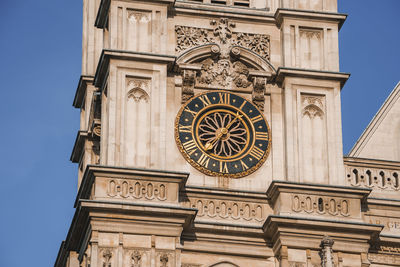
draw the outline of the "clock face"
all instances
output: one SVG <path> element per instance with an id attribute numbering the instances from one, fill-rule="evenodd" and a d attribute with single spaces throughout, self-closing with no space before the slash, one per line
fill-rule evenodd
<path id="1" fill-rule="evenodd" d="M 179 149 L 187 161 L 194 167 L 205 174 L 212 176 L 218 176 L 238 178 L 251 174 L 261 166 L 267 158 L 270 150 L 271 140 L 269 127 L 264 117 L 257 107 L 250 102 L 238 95 L 224 91 L 212 91 L 197 95 L 184 104 L 177 115 L 175 129 L 175 138 Z"/>

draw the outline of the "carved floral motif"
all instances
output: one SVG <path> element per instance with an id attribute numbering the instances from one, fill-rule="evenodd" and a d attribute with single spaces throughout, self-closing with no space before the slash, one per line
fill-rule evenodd
<path id="1" fill-rule="evenodd" d="M 292 210 L 295 212 L 305 212 L 310 214 L 313 213 L 324 215 L 326 214 L 334 216 L 344 216 L 346 217 L 350 215 L 350 211 L 349 204 L 348 200 L 340 198 L 328 197 L 315 196 L 311 195 L 307 195 L 294 194 L 292 197 Z"/>
<path id="2" fill-rule="evenodd" d="M 162 183 L 142 181 L 129 181 L 122 179 L 110 179 L 108 183 L 107 194 L 108 196 L 113 197 L 130 198 L 139 199 L 156 200 L 165 201 L 167 198 L 167 185 Z"/>
<path id="3" fill-rule="evenodd" d="M 111 267 L 112 265 L 112 258 L 113 254 L 111 250 L 111 249 L 106 248 L 104 249 L 103 249 L 101 254 L 102 260 L 102 267 Z"/>
<path id="4" fill-rule="evenodd" d="M 225 44 L 231 47 L 236 46 L 241 46 L 250 50 L 264 58 L 269 59 L 270 57 L 270 39 L 269 35 L 234 32 L 233 29 L 237 25 L 227 19 L 223 18 L 219 20 L 212 20 L 210 24 L 213 26 L 213 29 L 208 29 L 184 26 L 175 26 L 176 36 L 176 51 L 180 53 L 191 48 L 201 45 L 215 43 L 224 46 Z"/>
<path id="5" fill-rule="evenodd" d="M 232 201 L 224 200 L 211 200 L 207 199 L 191 198 L 190 201 L 190 207 L 198 209 L 197 217 L 206 217 L 218 219 L 227 219 L 240 220 L 261 222 L 265 219 L 264 210 L 263 206 L 259 204 Z"/>

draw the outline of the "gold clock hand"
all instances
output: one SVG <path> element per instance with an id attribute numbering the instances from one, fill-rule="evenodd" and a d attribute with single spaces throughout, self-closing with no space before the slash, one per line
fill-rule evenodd
<path id="1" fill-rule="evenodd" d="M 239 112 L 237 112 L 235 118 L 225 127 L 221 128 L 221 132 L 218 134 L 216 138 L 211 141 L 207 142 L 205 145 L 206 152 L 207 151 L 211 149 L 212 149 L 216 141 L 218 141 L 223 135 L 228 133 L 228 130 L 233 124 L 236 120 L 237 119 L 242 117 L 244 115 L 239 115 Z"/>

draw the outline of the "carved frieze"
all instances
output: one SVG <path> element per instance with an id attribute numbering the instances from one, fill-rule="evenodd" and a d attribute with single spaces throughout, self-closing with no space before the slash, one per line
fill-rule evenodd
<path id="1" fill-rule="evenodd" d="M 154 200 L 165 201 L 167 198 L 167 184 L 162 183 L 158 182 L 154 182 L 134 180 L 116 179 L 110 179 L 108 182 L 107 195 L 112 198 L 126 198 L 141 199 Z"/>
<path id="2" fill-rule="evenodd" d="M 191 198 L 189 203 L 190 207 L 198 209 L 197 217 L 202 218 L 219 219 L 236 220 L 240 220 L 256 222 L 262 222 L 265 218 L 265 213 L 263 205 L 254 203 L 234 201 L 227 200 L 209 199 Z"/>
<path id="3" fill-rule="evenodd" d="M 111 248 L 102 248 L 101 250 L 100 248 L 101 265 L 99 266 L 106 267 L 112 267 L 113 251 L 113 249 Z"/>
<path id="4" fill-rule="evenodd" d="M 341 198 L 309 195 L 293 194 L 292 197 L 292 211 L 299 213 L 303 212 L 311 214 L 327 215 L 338 216 L 343 216 L 345 217 L 350 216 L 350 211 L 349 202 L 347 199 Z"/>
<path id="5" fill-rule="evenodd" d="M 301 262 L 289 261 L 289 267 L 306 267 L 306 263 Z"/>
<path id="6" fill-rule="evenodd" d="M 270 39 L 269 35 L 261 34 L 255 34 L 239 32 L 234 32 L 233 30 L 236 24 L 227 19 L 223 18 L 219 20 L 213 20 L 209 23 L 214 27 L 211 29 L 200 28 L 184 26 L 179 25 L 175 26 L 176 38 L 176 51 L 179 53 L 197 46 L 214 43 L 225 47 L 227 45 L 231 47 L 236 46 L 241 46 L 252 51 L 262 57 L 269 60 L 270 56 Z"/>

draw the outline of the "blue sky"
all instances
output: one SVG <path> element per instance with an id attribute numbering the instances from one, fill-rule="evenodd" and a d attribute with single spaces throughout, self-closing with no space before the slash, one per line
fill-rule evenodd
<path id="1" fill-rule="evenodd" d="M 3 99 L 0 110 L 2 124 L 0 160 L 1 164 L 0 197 L 2 219 L 0 225 L 0 253 L 2 266 L 52 266 L 56 257 L 60 243 L 66 236 L 73 214 L 73 204 L 77 188 L 77 166 L 70 162 L 69 158 L 79 125 L 79 112 L 71 106 L 81 69 L 81 43 L 82 5 L 80 0 L 52 0 L 28 1 L 0 0 L 0 37 L 1 64 L 0 71 L 1 91 Z M 340 33 L 341 71 L 353 74 L 342 91 L 342 112 L 344 152 L 347 153 L 400 78 L 399 68 L 400 56 L 399 48 L 400 0 L 339 0 L 340 12 L 350 14 Z"/>

